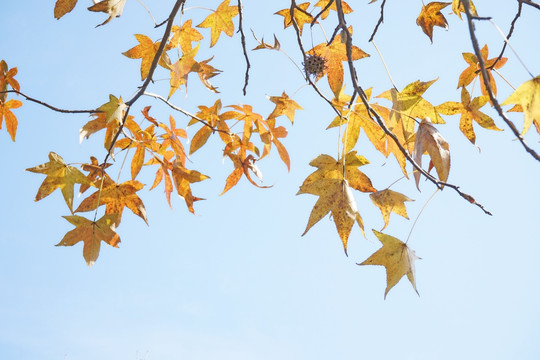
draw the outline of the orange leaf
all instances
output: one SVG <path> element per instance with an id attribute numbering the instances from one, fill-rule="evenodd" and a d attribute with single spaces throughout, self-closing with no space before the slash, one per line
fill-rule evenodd
<path id="1" fill-rule="evenodd" d="M 131 180 L 120 184 L 112 183 L 106 184 L 103 188 L 98 190 L 87 198 L 83 200 L 75 212 L 83 212 L 95 210 L 97 208 L 102 205 L 106 205 L 105 214 L 118 214 L 116 225 L 120 223 L 122 214 L 124 207 L 128 208 L 136 215 L 140 217 L 148 224 L 145 207 L 141 199 L 137 196 L 136 192 L 142 189 L 145 185 L 135 180 Z"/>
<path id="2" fill-rule="evenodd" d="M 284 91 L 280 97 L 272 96 L 268 97 L 270 101 L 271 101 L 276 105 L 274 110 L 272 112 L 267 118 L 274 118 L 285 114 L 292 124 L 294 121 L 294 115 L 296 110 L 305 110 L 300 106 L 293 100 L 289 98 L 287 94 Z"/>
<path id="3" fill-rule="evenodd" d="M 141 80 L 144 80 L 148 76 L 151 65 L 160 45 L 160 41 L 155 43 L 148 37 L 144 35 L 139 34 L 135 34 L 136 39 L 140 44 L 136 46 L 123 53 L 126 57 L 134 59 L 142 59 L 141 66 Z M 166 52 L 163 52 L 159 61 L 158 64 L 167 69 L 171 70 L 171 62 Z"/>
<path id="4" fill-rule="evenodd" d="M 316 81 L 326 75 L 327 75 L 330 87 L 336 98 L 339 98 L 343 85 L 344 70 L 343 67 L 342 62 L 347 61 L 346 42 L 345 35 L 342 31 L 341 35 L 336 36 L 331 44 L 324 43 L 317 45 L 306 53 L 309 55 L 314 55 L 319 56 L 325 60 L 326 67 L 323 72 L 317 75 Z M 369 55 L 356 46 L 352 46 L 352 60 L 358 60 L 369 56 Z M 348 31 L 352 33 L 352 29 L 350 27 Z"/>
<path id="5" fill-rule="evenodd" d="M 192 19 L 189 19 L 183 23 L 181 28 L 175 24 L 172 28 L 172 37 L 168 45 L 167 50 L 178 47 L 180 47 L 183 54 L 190 52 L 192 48 L 192 42 L 202 41 L 203 37 L 198 30 L 192 27 Z"/>
<path id="6" fill-rule="evenodd" d="M 430 39 L 433 44 L 433 38 L 432 40 L 434 26 L 438 26 L 443 28 L 448 29 L 448 24 L 446 19 L 440 11 L 449 5 L 451 3 L 441 2 L 432 2 L 422 6 L 423 7 L 420 14 L 416 21 L 417 25 L 421 27 L 423 31 Z"/>
<path id="7" fill-rule="evenodd" d="M 293 14 L 295 21 L 298 26 L 300 35 L 302 35 L 303 26 L 306 24 L 310 24 L 313 20 L 313 18 L 308 12 L 307 14 L 307 9 L 311 3 L 306 2 L 305 3 L 299 4 L 293 10 Z M 279 11 L 274 14 L 284 16 L 284 29 L 294 24 L 292 22 L 290 7 Z"/>
<path id="8" fill-rule="evenodd" d="M 210 47 L 213 47 L 217 42 L 220 36 L 221 32 L 223 32 L 230 37 L 232 37 L 234 30 L 234 25 L 232 21 L 232 18 L 238 15 L 238 6 L 229 6 L 230 0 L 224 0 L 218 7 L 215 12 L 206 17 L 197 27 L 204 28 L 211 28 L 211 43 Z"/>
<path id="9" fill-rule="evenodd" d="M 195 170 L 190 170 L 186 168 L 180 163 L 178 161 L 174 161 L 172 168 L 172 176 L 177 192 L 184 200 L 190 212 L 194 213 L 193 202 L 201 199 L 193 197 L 190 185 L 193 183 L 198 182 L 209 179 L 209 177 Z"/>
<path id="10" fill-rule="evenodd" d="M 57 0 L 55 4 L 54 12 L 54 16 L 56 19 L 60 19 L 62 17 L 66 14 L 72 11 L 75 6 L 76 5 L 78 0 Z"/>
<path id="11" fill-rule="evenodd" d="M 463 59 L 470 65 L 459 75 L 458 88 L 468 86 L 478 75 L 480 78 L 481 91 L 484 96 L 488 96 L 488 92 L 485 86 L 482 73 L 481 74 L 479 61 L 475 55 L 471 53 L 463 53 Z M 488 59 L 488 48 L 487 44 L 481 49 L 481 54 L 484 61 L 488 76 L 488 81 L 495 97 L 497 94 L 497 89 L 495 81 L 490 71 L 499 69 L 507 62 L 507 58 L 503 57 L 497 61 L 497 58 Z"/>
<path id="12" fill-rule="evenodd" d="M 12 141 L 15 141 L 16 134 L 18 122 L 16 117 L 10 109 L 18 108 L 22 106 L 22 102 L 18 100 L 11 99 L 4 103 L 0 101 L 0 130 L 2 127 L 2 122 L 5 118 L 6 128 L 11 137 Z"/>
<path id="13" fill-rule="evenodd" d="M 473 128 L 472 121 L 474 120 L 481 126 L 487 129 L 502 131 L 494 123 L 493 119 L 479 110 L 482 107 L 488 102 L 489 98 L 486 96 L 482 96 L 475 98 L 471 101 L 469 92 L 463 86 L 461 96 L 461 103 L 453 102 L 446 102 L 436 107 L 437 111 L 443 114 L 450 115 L 461 113 L 460 123 L 459 127 L 463 134 L 468 138 L 471 143 L 475 144 L 476 136 Z"/>
<path id="14" fill-rule="evenodd" d="M 199 72 L 200 66 L 198 62 L 194 60 L 194 57 L 197 53 L 199 49 L 200 43 L 195 48 L 186 53 L 176 62 L 171 66 L 170 81 L 170 91 L 168 97 L 169 98 L 173 95 L 176 90 L 182 85 L 187 85 L 187 81 L 189 73 L 194 72 Z"/>
<path id="15" fill-rule="evenodd" d="M 117 218 L 117 214 L 105 215 L 95 222 L 80 216 L 64 216 L 65 219 L 77 228 L 68 232 L 56 246 L 72 246 L 81 241 L 84 241 L 83 252 L 83 256 L 86 261 L 87 265 L 91 267 L 95 262 L 99 255 L 101 240 L 110 245 L 117 248 L 121 238 L 115 233 L 115 225 Z"/>

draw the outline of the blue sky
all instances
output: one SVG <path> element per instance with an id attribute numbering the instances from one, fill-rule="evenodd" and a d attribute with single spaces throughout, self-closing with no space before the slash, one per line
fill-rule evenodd
<path id="1" fill-rule="evenodd" d="M 222 162 L 220 144 L 211 145 L 192 156 L 193 165 L 213 179 L 193 186 L 194 194 L 208 199 L 195 204 L 196 215 L 189 214 L 181 198 L 174 198 L 171 212 L 160 187 L 150 192 L 142 191 L 150 226 L 127 212 L 118 230 L 122 240 L 119 250 L 104 246 L 95 265 L 88 269 L 82 257 L 82 245 L 62 249 L 54 246 L 72 226 L 60 216 L 69 214 L 61 196 L 57 192 L 37 203 L 32 200 L 44 177 L 23 170 L 47 161 L 48 151 L 55 151 L 68 162 L 87 161 L 91 154 L 103 160 L 105 154 L 99 134 L 79 145 L 79 129 L 89 120 L 87 115 L 62 115 L 26 101 L 16 112 L 20 123 L 16 143 L 12 143 L 4 129 L 0 130 L 0 150 L 3 154 L 0 217 L 0 358 L 9 360 L 44 359 L 150 359 L 386 359 L 536 359 L 540 355 L 539 264 L 540 167 L 522 148 L 492 110 L 485 109 L 505 131 L 497 133 L 476 127 L 478 151 L 458 130 L 459 116 L 445 117 L 447 125 L 437 127 L 451 145 L 452 163 L 449 182 L 460 185 L 493 213 L 491 218 L 447 189 L 437 194 L 420 217 L 408 243 L 422 259 L 416 262 L 418 297 L 406 279 L 397 284 L 384 300 L 385 268 L 356 266 L 381 246 L 369 230 L 383 227 L 381 215 L 365 194 L 354 194 L 366 226 L 367 240 L 354 228 L 349 241 L 349 257 L 345 256 L 333 224 L 326 217 L 301 238 L 316 197 L 309 195 L 294 196 L 304 178 L 314 170 L 307 163 L 321 153 L 337 156 L 338 131 L 325 129 L 334 115 L 304 83 L 298 70 L 282 53 L 259 51 L 249 53 L 253 64 L 247 96 L 242 96 L 244 64 L 239 39 L 223 37 L 215 48 L 214 66 L 225 71 L 213 80 L 224 104 L 250 103 L 260 113 L 267 116 L 274 108 L 265 95 L 276 96 L 285 91 L 306 109 L 298 112 L 285 142 L 293 162 L 290 173 L 276 156 L 259 164 L 271 189 L 259 190 L 244 181 L 226 194 L 218 197 L 232 168 L 228 161 Z M 139 63 L 120 54 L 137 44 L 133 34 L 141 33 L 157 39 L 163 29 L 155 30 L 146 10 L 136 1 L 128 0 L 122 17 L 95 29 L 105 18 L 85 10 L 92 2 L 83 2 L 58 22 L 52 17 L 53 2 L 33 1 L 4 3 L 1 27 L 0 57 L 18 68 L 22 92 L 61 108 L 94 108 L 106 102 L 110 93 L 128 99 L 140 84 Z M 415 23 L 422 2 L 389 2 L 376 41 L 399 89 L 416 80 L 440 79 L 425 93 L 429 102 L 458 101 L 457 78 L 466 65 L 460 53 L 472 51 L 465 22 L 448 14 L 450 30 L 435 29 L 433 46 Z M 355 28 L 356 44 L 372 56 L 357 62 L 361 85 L 379 94 L 392 86 L 372 44 L 366 43 L 379 15 L 379 5 L 362 1 L 347 21 Z M 302 63 L 291 28 L 283 31 L 283 19 L 273 13 L 290 5 L 282 0 L 270 2 L 244 1 L 246 26 L 269 42 L 275 32 L 284 50 L 298 63 Z M 540 45 L 529 36 L 537 30 L 540 12 L 526 6 L 511 43 L 533 74 L 539 74 Z M 405 240 L 413 222 L 435 188 L 424 181 L 419 194 L 413 182 L 401 181 L 394 189 L 416 200 L 408 205 L 409 221 L 393 215 L 385 233 Z M 363 141 L 356 150 L 372 162 L 362 169 L 381 190 L 401 176 L 393 158 L 386 160 Z M 200 104 L 211 106 L 217 98 L 191 78 L 188 93 L 178 91 L 170 100 L 194 113 Z M 517 4 L 475 1 L 480 15 L 491 16 L 506 33 Z M 503 42 L 491 23 L 477 23 L 478 37 L 490 46 L 490 58 L 497 55 Z M 515 87 L 530 78 L 510 50 L 508 63 L 500 71 Z M 132 114 L 151 104 L 153 115 L 164 122 L 171 113 L 167 107 L 148 97 Z M 165 18 L 172 2 L 161 0 L 147 3 L 158 22 Z M 184 19 L 193 16 L 196 25 L 210 12 L 189 1 Z M 500 99 L 505 99 L 513 90 L 497 77 Z M 167 81 L 157 81 L 150 91 L 168 94 Z M 148 189 L 154 178 L 150 170 L 141 176 Z M 324 39 L 318 27 L 313 29 L 314 46 Z M 202 60 L 210 56 L 207 38 L 201 46 Z M 538 148 L 538 136 L 531 131 L 525 139 Z M 519 129 L 522 125 L 522 114 L 510 114 Z M 175 112 L 176 123 L 185 128 L 186 118 Z M 304 42 L 310 49 L 311 36 L 306 29 Z M 257 46 L 248 30 L 248 47 Z M 165 79 L 166 73 L 160 69 L 155 79 Z M 203 5 L 216 8 L 218 0 Z M 127 180 L 130 172 L 124 171 L 120 178 Z M 329 92 L 324 78 L 320 86 Z"/>

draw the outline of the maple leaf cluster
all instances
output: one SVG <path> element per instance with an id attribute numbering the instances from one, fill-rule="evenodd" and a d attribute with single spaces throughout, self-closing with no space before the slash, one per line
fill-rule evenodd
<path id="1" fill-rule="evenodd" d="M 81 126 L 80 141 L 99 134 L 103 136 L 104 160 L 100 163 L 95 155 L 78 168 L 69 164 L 58 154 L 50 152 L 48 162 L 26 169 L 46 176 L 34 199 L 40 201 L 59 188 L 70 214 L 63 217 L 74 226 L 59 242 L 58 246 L 72 246 L 83 241 L 83 258 L 91 266 L 98 258 L 102 241 L 117 248 L 121 240 L 115 230 L 120 226 L 125 208 L 148 224 L 148 218 L 140 192 L 145 186 L 141 178 L 149 172 L 153 180 L 150 191 L 162 184 L 166 202 L 172 208 L 172 194 L 176 193 L 184 201 L 189 212 L 195 213 L 195 203 L 204 199 L 193 194 L 194 185 L 211 178 L 195 168 L 191 156 L 213 141 L 222 146 L 220 156 L 233 166 L 220 193 L 226 194 L 244 178 L 257 188 L 264 188 L 261 161 L 274 153 L 290 171 L 291 158 L 283 142 L 298 110 L 304 109 L 283 90 L 282 95 L 267 96 L 274 108 L 266 117 L 248 104 L 223 105 L 220 98 L 197 106 L 193 114 L 173 104 L 176 94 L 186 90 L 195 76 L 214 98 L 219 96 L 219 89 L 210 82 L 222 72 L 211 64 L 215 56 L 200 56 L 218 50 L 222 33 L 232 38 L 238 29 L 246 58 L 247 54 L 244 34 L 241 26 L 242 8 L 224 0 L 198 24 L 188 17 L 175 22 L 177 11 L 183 12 L 184 1 L 175 2 L 171 15 L 163 24 L 166 29 L 163 36 L 155 40 L 144 34 L 134 34 L 137 44 L 123 52 L 123 56 L 140 62 L 141 86 L 134 97 L 127 99 L 111 94 L 108 101 L 89 112 L 91 119 Z M 457 87 L 461 92 L 461 101 L 447 101 L 434 106 L 425 95 L 437 79 L 427 81 L 415 80 L 399 90 L 395 85 L 374 97 L 372 87 L 364 89 L 357 82 L 355 63 L 371 56 L 353 43 L 353 27 L 345 25 L 345 16 L 354 10 L 344 1 L 320 0 L 315 3 L 305 2 L 274 12 L 283 18 L 283 27 L 296 33 L 303 60 L 304 78 L 337 115 L 329 121 L 328 129 L 339 129 L 339 153 L 337 158 L 324 154 L 317 155 L 309 164 L 316 169 L 302 182 L 297 194 L 310 194 L 318 197 L 309 216 L 303 236 L 329 213 L 346 255 L 350 237 L 356 224 L 363 235 L 365 226 L 355 197 L 368 195 L 375 209 L 380 210 L 383 225 L 380 231 L 372 230 L 383 246 L 358 265 L 378 265 L 386 267 L 387 285 L 384 296 L 406 275 L 416 292 L 415 262 L 418 258 L 408 243 L 381 232 L 390 225 L 391 212 L 409 220 L 406 203 L 414 201 L 406 195 L 387 187 L 379 187 L 363 170 L 370 162 L 358 152 L 368 143 L 386 159 L 392 155 L 406 180 L 411 174 L 419 191 L 422 176 L 429 180 L 439 189 L 451 187 L 470 202 L 479 206 L 472 196 L 461 192 L 457 186 L 448 183 L 451 165 L 450 145 L 443 135 L 446 122 L 443 116 L 460 115 L 458 128 L 473 145 L 477 140 L 473 122 L 488 130 L 501 130 L 483 108 L 496 105 L 497 87 L 495 76 L 508 60 L 503 55 L 489 59 L 487 45 L 475 53 L 462 53 L 467 66 L 459 76 Z M 455 19 L 478 14 L 473 2 L 453 1 L 422 4 L 416 23 L 433 43 L 435 26 L 449 30 L 449 23 L 442 11 L 450 5 Z M 508 111 L 524 111 L 523 135 L 534 125 L 540 134 L 540 77 L 535 77 L 519 86 L 501 105 L 516 105 Z M 10 93 L 20 94 L 20 85 L 14 78 L 18 68 L 11 68 L 2 60 L 0 64 L 0 129 L 4 119 L 7 131 L 14 142 L 17 128 L 17 119 L 11 110 L 22 106 L 20 101 L 7 98 Z M 187 117 L 182 120 L 175 114 L 162 119 L 153 116 L 149 105 L 134 116 L 132 106 L 144 96 L 154 97 Z M 95 0 L 89 11 L 106 13 L 108 17 L 98 26 L 105 25 L 121 15 L 127 0 Z M 305 51 L 302 43 L 307 31 L 315 24 L 330 27 L 332 36 L 316 44 L 311 33 L 312 48 Z M 157 70 L 166 76 L 169 84 L 167 97 L 147 92 Z M 125 155 L 129 170 L 128 180 L 120 181 L 123 166 L 116 177 L 109 176 L 113 162 L 121 153 Z M 74 9 L 78 0 L 56 0 L 53 17 L 60 19 Z M 286 54 L 276 36 L 272 45 L 253 37 L 258 45 L 251 50 L 270 50 Z M 74 204 L 75 185 L 82 196 L 91 188 L 93 192 Z M 78 214 L 93 211 L 93 220 Z M 381 18 L 373 33 L 372 39 L 382 21 L 383 1 L 381 5 Z M 336 26 L 329 21 L 335 16 L 340 24 Z M 348 84 L 352 89 L 349 94 L 345 90 Z M 419 32 L 412 19 L 412 27 Z"/>

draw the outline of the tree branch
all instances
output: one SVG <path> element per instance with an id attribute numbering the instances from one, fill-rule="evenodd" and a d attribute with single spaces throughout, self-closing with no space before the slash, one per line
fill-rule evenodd
<path id="1" fill-rule="evenodd" d="M 0 93 L 15 93 L 22 96 L 27 100 L 38 104 L 48 108 L 54 111 L 62 113 L 68 113 L 72 114 L 79 113 L 94 113 L 101 112 L 95 109 L 93 110 L 73 110 L 61 109 L 51 105 L 47 103 L 31 97 L 19 91 L 15 90 L 7 90 L 5 91 L 0 91 Z"/>
<path id="2" fill-rule="evenodd" d="M 242 0 L 238 0 L 238 5 L 237 5 L 239 13 L 239 31 L 241 35 L 241 40 L 243 51 L 244 56 L 246 61 L 246 65 L 245 80 L 243 90 L 243 95 L 245 96 L 247 92 L 246 90 L 248 85 L 249 77 L 249 71 L 251 66 L 247 52 L 246 47 L 246 42 L 245 35 L 243 29 L 243 17 Z"/>
<path id="3" fill-rule="evenodd" d="M 473 197 L 461 191 L 458 186 L 448 183 L 440 181 L 426 171 L 417 164 L 400 142 L 396 135 L 388 129 L 386 125 L 378 113 L 370 106 L 366 95 L 364 91 L 358 83 L 355 69 L 353 64 L 352 53 L 352 36 L 347 27 L 342 7 L 342 0 L 336 0 L 337 10 L 339 21 L 338 27 L 340 27 L 346 36 L 346 40 L 347 60 L 352 83 L 354 88 L 358 93 L 364 105 L 368 111 L 368 114 L 372 120 L 376 121 L 382 129 L 396 144 L 407 160 L 412 165 L 414 169 L 423 175 L 434 184 L 437 188 L 442 190 L 444 186 L 454 189 L 461 197 L 481 208 L 486 214 L 491 215 L 483 206 L 475 201 Z"/>
<path id="4" fill-rule="evenodd" d="M 529 0 L 517 0 L 521 3 L 523 3 L 533 7 L 539 10 L 540 10 L 540 6 L 539 4 Z"/>
<path id="5" fill-rule="evenodd" d="M 386 1 L 387 0 L 383 0 L 383 1 L 381 4 L 380 12 L 380 16 L 378 21 L 371 36 L 369 40 L 369 42 L 372 42 L 377 32 L 379 27 L 382 23 L 384 20 L 384 8 Z"/>
<path id="6" fill-rule="evenodd" d="M 523 138 L 513 123 L 507 118 L 493 93 L 489 80 L 489 78 L 483 57 L 482 58 L 481 52 L 475 32 L 472 15 L 470 9 L 470 0 L 462 0 L 467 17 L 470 36 L 471 40 L 480 68 L 482 75 L 482 79 L 491 101 L 497 112 L 502 119 L 506 123 L 528 153 L 540 163 L 540 156 L 531 148 L 526 144 Z"/>

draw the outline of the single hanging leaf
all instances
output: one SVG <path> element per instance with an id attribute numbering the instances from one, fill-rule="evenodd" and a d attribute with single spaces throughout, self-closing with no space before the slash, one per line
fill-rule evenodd
<path id="1" fill-rule="evenodd" d="M 463 86 L 461 96 L 461 103 L 453 102 L 446 102 L 436 107 L 437 111 L 443 114 L 450 115 L 461 113 L 460 123 L 459 127 L 463 134 L 468 138 L 471 143 L 475 144 L 476 136 L 472 125 L 474 120 L 481 126 L 484 128 L 493 130 L 502 131 L 495 124 L 493 119 L 479 110 L 481 108 L 488 102 L 489 98 L 486 96 L 481 96 L 473 99 L 472 101 L 469 93 L 465 87 Z"/>
<path id="2" fill-rule="evenodd" d="M 11 99 L 6 102 L 0 102 L 0 130 L 2 126 L 3 119 L 5 119 L 6 128 L 13 142 L 15 140 L 18 124 L 18 122 L 16 117 L 11 110 L 18 108 L 22 106 L 22 102 L 18 100 Z"/>
<path id="3" fill-rule="evenodd" d="M 462 53 L 463 59 L 470 65 L 460 74 L 457 87 L 467 87 L 478 75 L 480 79 L 481 93 L 485 96 L 489 96 L 489 95 L 484 83 L 483 76 L 480 70 L 480 65 L 477 57 L 472 53 Z M 486 44 L 481 50 L 481 54 L 484 61 L 489 83 L 494 95 L 497 96 L 497 88 L 496 83 L 492 75 L 492 71 L 500 69 L 507 61 L 507 58 L 503 57 L 499 60 L 497 58 L 488 59 L 488 54 L 489 50 Z"/>
<path id="4" fill-rule="evenodd" d="M 369 163 L 364 157 L 356 155 L 354 151 L 346 155 L 345 162 L 341 159 L 337 161 L 329 155 L 320 155 L 309 163 L 318 169 L 306 178 L 297 194 L 310 194 L 320 196 L 312 211 L 303 235 L 307 233 L 311 227 L 331 212 L 333 220 L 343 244 L 346 253 L 348 238 L 355 222 L 357 222 L 363 233 L 364 225 L 350 188 L 366 192 L 373 192 L 377 190 L 373 188 L 368 177 L 356 168 Z"/>
<path id="5" fill-rule="evenodd" d="M 540 122 L 540 76 L 538 76 L 533 79 L 527 81 L 519 86 L 514 93 L 513 93 L 500 105 L 517 104 L 521 105 L 524 112 L 524 127 L 521 133 L 522 136 L 528 131 L 531 125 L 534 121 L 538 132 L 538 122 Z"/>
<path id="6" fill-rule="evenodd" d="M 432 40 L 434 26 L 438 26 L 444 28 L 448 31 L 448 24 L 446 19 L 440 11 L 449 5 L 451 3 L 443 2 L 432 2 L 422 6 L 423 7 L 420 14 L 416 21 L 417 25 L 421 27 L 423 31 L 430 39 L 431 43 L 433 43 L 433 38 Z"/>
<path id="7" fill-rule="evenodd" d="M 144 80 L 148 76 L 152 62 L 160 46 L 160 42 L 155 43 L 148 37 L 144 35 L 138 34 L 134 35 L 139 43 L 140 44 L 136 46 L 123 53 L 123 55 L 129 58 L 134 59 L 142 59 L 141 66 L 141 80 Z M 169 57 L 164 50 L 158 62 L 159 65 L 167 69 L 171 70 L 171 61 Z"/>
<path id="8" fill-rule="evenodd" d="M 294 119 L 295 111 L 298 110 L 304 110 L 298 103 L 288 97 L 288 96 L 284 91 L 280 97 L 272 96 L 268 97 L 270 101 L 276 105 L 274 110 L 272 112 L 267 118 L 275 118 L 282 115 L 286 115 L 289 120 L 293 123 Z"/>
<path id="9" fill-rule="evenodd" d="M 84 241 L 83 252 L 83 256 L 88 266 L 92 266 L 98 258 L 100 249 L 101 240 L 110 245 L 117 248 L 120 241 L 120 237 L 115 231 L 115 226 L 117 218 L 117 214 L 105 215 L 95 222 L 80 216 L 64 216 L 64 218 L 77 228 L 68 232 L 56 246 L 72 246 L 81 241 Z"/>
<path id="10" fill-rule="evenodd" d="M 47 176 L 39 188 L 34 201 L 38 201 L 49 195 L 57 189 L 60 189 L 67 205 L 71 212 L 73 213 L 73 208 L 74 184 L 78 183 L 84 185 L 95 186 L 87 177 L 76 168 L 68 165 L 64 161 L 60 156 L 53 152 L 49 152 L 49 162 L 43 164 L 38 166 L 25 169 L 28 171 L 47 175 Z"/>
<path id="11" fill-rule="evenodd" d="M 175 186 L 177 190 L 178 195 L 182 197 L 186 203 L 188 210 L 194 214 L 193 201 L 204 200 L 193 196 L 191 189 L 191 184 L 205 180 L 210 178 L 209 177 L 195 170 L 190 170 L 186 168 L 179 161 L 174 161 L 171 168 L 172 177 Z"/>
<path id="12" fill-rule="evenodd" d="M 453 0 L 452 3 L 452 9 L 455 14 L 461 19 L 462 19 L 461 13 L 465 13 L 465 8 L 463 2 L 463 0 Z M 478 16 L 475 6 L 472 0 L 469 0 L 470 6 L 471 15 L 476 16 Z"/>
<path id="13" fill-rule="evenodd" d="M 127 0 L 104 0 L 88 8 L 88 10 L 95 12 L 103 12 L 108 14 L 109 16 L 104 22 L 96 26 L 97 27 L 101 26 L 106 24 L 116 17 L 120 17 L 123 11 L 124 6 Z"/>
<path id="14" fill-rule="evenodd" d="M 329 85 L 336 98 L 339 98 L 343 85 L 344 72 L 342 63 L 348 60 L 346 48 L 346 36 L 343 31 L 333 39 L 332 43 L 328 44 L 326 42 L 319 44 L 305 54 L 319 56 L 325 60 L 325 68 L 321 73 L 317 75 L 316 80 L 318 80 L 325 75 L 327 75 Z M 354 61 L 371 56 L 359 48 L 353 45 L 352 48 L 352 60 Z M 352 35 L 352 29 L 350 26 L 349 31 Z"/>
<path id="15" fill-rule="evenodd" d="M 398 192 L 393 191 L 389 189 L 384 190 L 380 191 L 370 194 L 370 198 L 375 205 L 380 208 L 383 218 L 385 224 L 381 231 L 386 228 L 389 222 L 390 213 L 393 212 L 409 220 L 407 213 L 405 205 L 405 201 L 415 201 Z"/>
<path id="16" fill-rule="evenodd" d="M 450 166 L 450 156 L 449 145 L 448 143 L 437 130 L 437 129 L 430 124 L 428 120 L 422 120 L 417 132 L 414 147 L 414 160 L 421 168 L 422 164 L 422 155 L 427 152 L 429 155 L 438 175 L 440 181 L 446 182 L 449 174 Z M 421 175 L 421 173 L 415 170 L 414 173 L 417 188 L 419 189 L 419 182 Z"/>
<path id="17" fill-rule="evenodd" d="M 72 11 L 75 6 L 76 5 L 78 0 L 57 0 L 55 4 L 54 12 L 54 16 L 56 19 L 60 19 L 62 17 L 66 14 Z"/>
<path id="18" fill-rule="evenodd" d="M 232 37 L 234 30 L 234 25 L 232 19 L 238 15 L 238 6 L 229 6 L 230 0 L 224 0 L 218 7 L 215 12 L 206 17 L 197 27 L 202 28 L 211 28 L 211 43 L 210 47 L 213 47 L 217 42 L 222 32 L 223 32 L 230 37 Z"/>
<path id="19" fill-rule="evenodd" d="M 387 281 L 387 285 L 384 296 L 385 299 L 392 286 L 393 288 L 405 274 L 418 295 L 415 282 L 415 269 L 414 262 L 420 258 L 416 256 L 415 252 L 404 243 L 396 238 L 374 230 L 372 230 L 379 240 L 383 245 L 380 249 L 363 262 L 357 265 L 378 265 L 386 267 Z"/>
<path id="20" fill-rule="evenodd" d="M 293 12 L 294 20 L 298 26 L 300 35 L 302 35 L 303 27 L 305 24 L 309 24 L 313 21 L 313 17 L 307 12 L 308 7 L 310 6 L 310 2 L 305 2 L 297 5 Z M 284 28 L 286 28 L 293 25 L 292 20 L 290 13 L 290 8 L 285 8 L 273 14 L 279 15 L 284 17 Z"/>
<path id="21" fill-rule="evenodd" d="M 136 192 L 142 189 L 144 185 L 138 181 L 134 180 L 130 180 L 120 184 L 112 182 L 104 185 L 102 189 L 99 189 L 87 198 L 83 200 L 75 212 L 83 212 L 92 211 L 102 205 L 106 205 L 105 214 L 117 214 L 116 225 L 120 224 L 122 214 L 124 207 L 128 208 L 136 215 L 142 218 L 148 226 L 146 211 L 142 200 L 137 196 Z"/>

